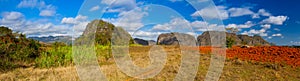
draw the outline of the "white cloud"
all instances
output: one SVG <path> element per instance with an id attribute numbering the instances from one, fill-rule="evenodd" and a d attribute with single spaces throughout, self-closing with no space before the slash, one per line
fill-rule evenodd
<path id="1" fill-rule="evenodd" d="M 247 35 L 252 35 L 250 36 L 257 35 L 264 36 L 268 36 L 267 32 L 266 34 L 266 29 L 254 30 L 256 29 L 252 29 L 248 31 L 244 31 L 244 32 L 240 34 Z"/>
<path id="2" fill-rule="evenodd" d="M 170 0 L 168 1 L 175 2 L 179 2 L 184 0 Z"/>
<path id="3" fill-rule="evenodd" d="M 231 8 L 227 11 L 229 12 L 231 17 L 235 17 L 247 15 L 252 15 L 255 13 L 248 8 Z"/>
<path id="4" fill-rule="evenodd" d="M 112 23 L 117 26 L 123 27 L 125 30 L 129 31 L 129 32 L 137 29 L 144 26 L 144 24 L 142 22 L 142 18 L 148 15 L 148 13 L 144 11 L 145 10 L 141 8 L 137 8 L 135 9 L 130 11 L 126 11 L 122 12 L 118 15 L 118 18 L 104 19 L 102 20 L 108 21 Z"/>
<path id="5" fill-rule="evenodd" d="M 160 31 L 164 31 L 175 30 L 180 29 L 186 27 L 187 28 L 192 26 L 190 25 L 189 21 L 186 20 L 181 18 L 173 18 L 169 23 L 161 24 L 163 25 L 159 24 L 153 27 L 153 30 Z"/>
<path id="6" fill-rule="evenodd" d="M 271 16 L 268 18 L 263 20 L 261 23 L 273 24 L 278 25 L 283 25 L 283 23 L 289 18 L 286 16 Z"/>
<path id="7" fill-rule="evenodd" d="M 274 34 L 271 36 L 276 37 L 281 37 L 283 35 L 279 33 L 278 34 Z"/>
<path id="8" fill-rule="evenodd" d="M 252 21 L 248 21 L 243 24 L 238 24 L 240 25 L 234 24 L 229 24 L 225 27 L 228 28 L 236 28 L 240 29 L 245 28 L 249 28 L 255 25 Z"/>
<path id="9" fill-rule="evenodd" d="M 269 24 L 265 24 L 260 26 L 263 27 L 265 29 L 270 29 L 271 27 L 271 25 Z"/>
<path id="10" fill-rule="evenodd" d="M 196 17 L 202 17 L 212 19 L 216 19 L 221 18 L 223 20 L 228 18 L 228 13 L 225 9 L 227 8 L 223 6 L 217 6 L 217 10 L 216 11 L 215 7 L 207 7 L 198 11 L 197 11 L 192 14 L 191 15 L 191 16 Z"/>
<path id="11" fill-rule="evenodd" d="M 295 45 L 300 45 L 300 41 L 290 41 L 290 44 Z"/>
<path id="12" fill-rule="evenodd" d="M 43 1 L 35 0 L 24 0 L 20 2 L 17 7 L 20 8 L 35 8 L 39 9 L 40 13 L 39 14 L 40 16 L 44 16 L 48 17 L 51 16 L 55 16 L 56 12 L 56 7 L 52 5 L 48 5 L 44 3 L 46 2 Z"/>
<path id="13" fill-rule="evenodd" d="M 104 4 L 109 5 L 113 3 L 114 1 L 118 1 L 116 0 L 101 0 L 101 3 Z"/>
<path id="14" fill-rule="evenodd" d="M 278 28 L 274 28 L 275 31 L 280 31 L 280 29 Z"/>
<path id="15" fill-rule="evenodd" d="M 56 12 L 55 10 L 41 10 L 39 15 L 42 16 L 55 16 Z"/>
<path id="16" fill-rule="evenodd" d="M 17 7 L 20 8 L 30 8 L 41 7 L 46 5 L 44 1 L 32 0 L 22 0 L 18 5 Z"/>
<path id="17" fill-rule="evenodd" d="M 175 32 L 186 33 L 190 32 L 189 34 L 193 34 L 191 32 L 200 31 L 211 31 L 215 30 L 215 31 L 224 29 L 224 26 L 223 25 L 211 24 L 207 23 L 209 22 L 199 21 L 190 22 L 184 19 L 180 18 L 173 18 L 170 22 L 162 24 L 158 24 L 154 26 L 152 30 L 156 31 L 160 31 Z"/>
<path id="18" fill-rule="evenodd" d="M 268 12 L 264 9 L 259 9 L 257 13 L 253 14 L 252 17 L 253 19 L 258 18 L 260 18 L 260 16 L 272 16 L 272 14 Z"/>
<path id="19" fill-rule="evenodd" d="M 263 16 L 272 16 L 271 13 L 268 12 L 264 9 L 259 9 L 258 14 L 259 14 Z"/>
<path id="20" fill-rule="evenodd" d="M 77 16 L 74 18 L 70 17 L 66 18 L 66 17 L 62 19 L 61 23 L 64 24 L 77 24 L 83 21 L 86 21 L 87 17 L 88 16 L 77 15 L 79 16 Z"/>
<path id="21" fill-rule="evenodd" d="M 46 20 L 41 19 L 32 21 L 28 20 L 25 19 L 23 14 L 19 12 L 3 12 L 0 18 L 0 25 L 8 27 L 14 31 L 18 31 L 23 33 L 27 35 L 28 36 L 63 36 L 69 36 L 73 35 L 72 27 L 71 25 L 67 25 L 55 24 L 51 23 Z M 79 17 L 76 19 L 83 19 L 85 18 Z"/>
<path id="22" fill-rule="evenodd" d="M 161 34 L 165 32 L 157 32 L 143 31 L 138 31 L 136 32 L 132 32 L 132 34 L 134 37 L 143 38 L 151 39 L 155 39 Z"/>
<path id="23" fill-rule="evenodd" d="M 75 17 L 76 18 L 70 17 L 66 18 L 66 17 L 61 20 L 61 23 L 64 24 L 65 24 L 72 27 L 74 30 L 74 36 L 77 37 L 81 35 L 86 28 L 87 25 L 90 21 L 87 20 L 88 17 L 87 16 L 79 15 Z"/>
<path id="24" fill-rule="evenodd" d="M 101 3 L 104 4 L 109 5 L 109 6 L 106 10 L 106 12 L 120 12 L 129 11 L 137 7 L 136 0 L 102 0 Z"/>
<path id="25" fill-rule="evenodd" d="M 24 23 L 25 19 L 23 14 L 22 13 L 13 11 L 14 12 L 3 12 L 1 16 L 2 16 L 2 19 L 0 20 L 0 24 L 5 25 L 22 25 L 20 24 Z"/>
<path id="26" fill-rule="evenodd" d="M 95 11 L 100 9 L 99 5 L 93 7 L 88 11 Z"/>

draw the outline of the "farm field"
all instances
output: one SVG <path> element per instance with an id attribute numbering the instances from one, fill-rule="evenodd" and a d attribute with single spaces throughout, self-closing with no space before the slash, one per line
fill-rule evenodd
<path id="1" fill-rule="evenodd" d="M 221 73 L 220 81 L 246 81 L 261 80 L 265 81 L 284 80 L 288 80 L 295 81 L 300 80 L 300 76 L 299 59 L 299 48 L 277 47 L 256 47 L 246 48 L 232 47 L 234 48 L 227 49 L 227 53 L 225 63 L 222 74 Z M 57 67 L 53 67 L 46 69 L 33 67 L 25 68 L 20 68 L 4 73 L 0 73 L 0 80 L 10 81 L 19 80 L 33 80 L 35 81 L 40 80 L 51 81 L 55 80 L 74 81 L 79 80 L 79 78 L 76 74 L 76 69 L 73 64 L 69 66 Z M 166 81 L 173 80 L 177 73 L 180 66 L 181 60 L 181 55 L 179 47 L 169 46 L 164 46 L 164 50 L 166 51 L 167 55 L 167 61 L 164 67 L 160 73 L 154 77 L 149 79 L 143 79 L 149 81 Z M 102 58 L 98 56 L 101 70 L 105 75 L 109 81 L 137 81 L 142 80 L 128 76 L 124 73 L 119 70 L 114 61 L 113 58 L 109 58 L 106 60 L 100 59 Z M 150 60 L 147 53 L 151 48 L 148 46 L 134 46 L 130 48 L 130 55 L 133 61 L 136 65 L 141 67 L 145 67 L 150 64 Z M 200 47 L 200 59 L 198 71 L 195 80 L 200 81 L 205 79 L 210 63 L 211 56 L 210 51 L 210 47 Z"/>

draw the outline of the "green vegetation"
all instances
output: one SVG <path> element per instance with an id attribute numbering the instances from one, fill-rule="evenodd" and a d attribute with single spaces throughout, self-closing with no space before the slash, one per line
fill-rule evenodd
<path id="1" fill-rule="evenodd" d="M 54 45 L 54 48 L 51 48 L 51 49 L 41 53 L 40 57 L 35 59 L 36 63 L 36 66 L 41 68 L 45 68 L 56 67 L 72 65 L 73 64 L 72 59 L 72 47 L 70 46 L 56 46 Z M 58 43 L 55 43 L 53 44 L 57 44 Z"/>
<path id="2" fill-rule="evenodd" d="M 38 57 L 42 50 L 40 48 L 42 45 L 38 43 L 39 42 L 31 39 L 27 39 L 25 35 L 21 33 L 15 32 L 17 33 L 11 32 L 13 31 L 6 27 L 0 27 L 0 32 L 1 30 L 0 37 L 0 71 L 10 70 L 14 68 L 21 67 L 27 67 L 34 63 L 34 59 Z"/>
<path id="3" fill-rule="evenodd" d="M 226 46 L 227 48 L 231 48 L 232 46 L 235 42 L 235 40 L 230 37 L 226 37 Z"/>

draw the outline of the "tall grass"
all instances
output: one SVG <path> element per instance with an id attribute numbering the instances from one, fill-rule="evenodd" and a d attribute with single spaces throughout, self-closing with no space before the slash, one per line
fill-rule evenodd
<path id="1" fill-rule="evenodd" d="M 60 47 L 56 47 L 41 53 L 40 57 L 35 59 L 36 63 L 36 66 L 42 68 L 58 67 L 62 66 L 66 66 L 71 65 L 73 64 L 72 57 L 72 47 L 70 46 L 58 46 Z"/>

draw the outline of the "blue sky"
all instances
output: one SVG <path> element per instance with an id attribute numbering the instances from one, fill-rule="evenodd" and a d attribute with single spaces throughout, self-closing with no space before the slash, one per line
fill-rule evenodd
<path id="1" fill-rule="evenodd" d="M 294 0 L 287 1 L 285 0 L 215 0 L 211 2 L 210 0 L 130 0 L 118 0 L 114 2 L 111 0 L 74 0 L 70 1 L 66 0 L 0 0 L 0 25 L 9 27 L 15 31 L 19 31 L 24 33 L 28 36 L 70 36 L 72 35 L 79 36 L 85 28 L 86 25 L 91 21 L 95 19 L 102 19 L 124 28 L 135 37 L 147 39 L 155 39 L 159 34 L 169 32 L 178 32 L 187 33 L 196 36 L 200 34 L 204 31 L 217 29 L 220 28 L 235 28 L 239 29 L 238 34 L 255 35 L 260 35 L 268 41 L 281 45 L 300 45 L 300 38 L 298 30 L 300 29 L 299 5 L 300 1 Z"/>

